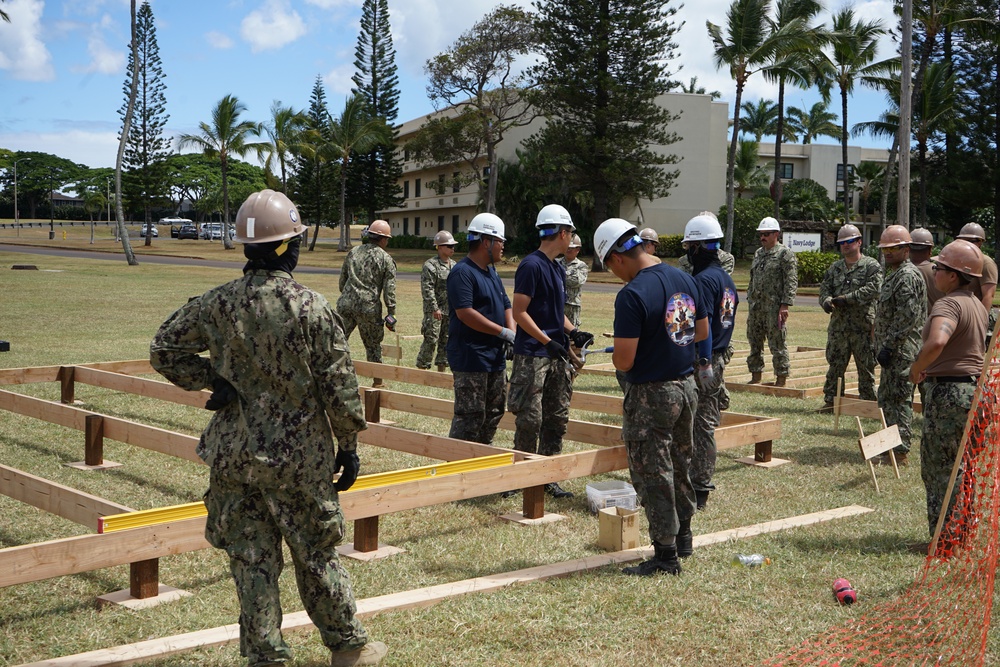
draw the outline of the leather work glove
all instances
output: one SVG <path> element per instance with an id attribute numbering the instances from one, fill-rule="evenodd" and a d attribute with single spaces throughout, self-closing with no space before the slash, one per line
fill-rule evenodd
<path id="1" fill-rule="evenodd" d="M 878 364 L 884 368 L 888 366 L 891 361 L 892 357 L 892 350 L 887 347 L 882 347 L 876 356 L 876 360 Z"/>
<path id="2" fill-rule="evenodd" d="M 341 475 L 334 485 L 335 489 L 339 492 L 347 491 L 355 482 L 358 476 L 360 468 L 360 461 L 356 451 L 354 450 L 349 451 L 339 447 L 335 460 L 334 474 L 342 470 Z"/>
<path id="3" fill-rule="evenodd" d="M 699 359 L 697 370 L 697 383 L 702 390 L 707 390 L 714 382 L 714 371 L 711 360 L 705 358 Z"/>
<path id="4" fill-rule="evenodd" d="M 828 298 L 821 302 L 821 306 L 824 311 L 828 314 L 832 313 L 834 309 L 832 305 L 832 299 Z"/>
<path id="5" fill-rule="evenodd" d="M 832 303 L 834 307 L 838 308 L 842 308 L 848 305 L 846 297 L 842 296 L 837 296 L 832 299 Z"/>
<path id="6" fill-rule="evenodd" d="M 238 394 L 236 390 L 228 381 L 218 376 L 212 383 L 213 391 L 205 405 L 205 409 L 212 411 L 217 411 L 225 407 L 238 398 Z"/>
<path id="7" fill-rule="evenodd" d="M 515 332 L 509 328 L 503 327 L 497 336 L 507 343 L 513 345 L 515 338 Z"/>
<path id="8" fill-rule="evenodd" d="M 573 345 L 581 349 L 594 342 L 594 335 L 588 332 L 582 331 L 578 328 L 574 328 L 569 334 L 569 337 Z"/>
<path id="9" fill-rule="evenodd" d="M 550 358 L 555 359 L 559 359 L 565 361 L 569 359 L 567 350 L 559 343 L 553 339 L 550 339 L 544 346 Z"/>

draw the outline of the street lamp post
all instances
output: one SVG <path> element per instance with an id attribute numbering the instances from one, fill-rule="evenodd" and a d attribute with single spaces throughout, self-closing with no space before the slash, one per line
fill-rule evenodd
<path id="1" fill-rule="evenodd" d="M 106 200 L 107 206 L 107 219 L 110 227 L 110 202 L 111 204 L 110 195 L 110 178 L 106 178 L 107 188 L 107 196 Z M 117 232 L 117 224 L 115 227 L 115 240 L 118 241 Z"/>
<path id="2" fill-rule="evenodd" d="M 53 181 L 53 171 L 50 167 L 49 172 L 50 196 L 50 224 L 49 241 L 55 238 L 53 217 L 54 213 Z"/>
<path id="3" fill-rule="evenodd" d="M 17 236 L 19 236 L 20 225 L 19 222 L 18 197 L 17 188 L 17 164 L 21 161 L 30 161 L 31 157 L 26 157 L 13 161 L 14 169 L 14 174 L 13 172 L 14 180 L 14 219 L 15 225 L 17 232 Z"/>

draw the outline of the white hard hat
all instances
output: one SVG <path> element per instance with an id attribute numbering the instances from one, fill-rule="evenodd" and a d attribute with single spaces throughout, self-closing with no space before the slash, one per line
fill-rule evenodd
<path id="1" fill-rule="evenodd" d="M 441 230 L 436 233 L 433 239 L 433 245 L 438 246 L 445 245 L 445 246 L 458 245 L 451 233 L 446 230 Z"/>
<path id="2" fill-rule="evenodd" d="M 568 248 L 579 248 L 582 246 L 582 242 L 580 236 L 576 234 L 573 234 Z"/>
<path id="3" fill-rule="evenodd" d="M 759 232 L 765 231 L 766 232 L 773 232 L 780 231 L 780 225 L 776 219 L 768 216 L 763 218 L 760 222 L 756 230 Z"/>
<path id="4" fill-rule="evenodd" d="M 504 223 L 497 215 L 490 213 L 479 213 L 470 222 L 467 231 L 468 235 L 486 235 L 498 238 L 502 241 L 505 241 L 504 233 L 505 229 Z M 476 240 L 471 237 L 470 240 Z"/>
<path id="5" fill-rule="evenodd" d="M 595 232 L 594 239 L 595 251 L 600 261 L 604 262 L 609 252 L 616 247 L 618 240 L 629 231 L 633 232 L 632 243 L 619 249 L 626 250 L 642 243 L 636 231 L 635 225 L 623 219 L 617 218 L 611 218 L 602 223 Z"/>
<path id="6" fill-rule="evenodd" d="M 559 225 L 568 226 L 575 230 L 575 226 L 568 211 L 563 206 L 556 204 L 550 204 L 543 207 L 538 213 L 535 226 L 539 228 L 546 225 Z"/>
<path id="7" fill-rule="evenodd" d="M 640 238 L 645 242 L 659 243 L 659 236 L 657 232 L 652 228 L 649 227 L 642 229 L 639 233 Z"/>
<path id="8" fill-rule="evenodd" d="M 702 213 L 688 221 L 685 227 L 683 242 L 700 241 L 710 241 L 720 239 L 724 237 L 719 221 L 712 215 Z"/>

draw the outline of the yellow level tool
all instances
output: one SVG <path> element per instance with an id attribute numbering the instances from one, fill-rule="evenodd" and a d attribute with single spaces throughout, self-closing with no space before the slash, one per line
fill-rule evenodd
<path id="1" fill-rule="evenodd" d="M 510 452 L 475 458 L 443 463 L 396 471 L 359 476 L 350 491 L 369 489 L 434 477 L 451 475 L 514 464 L 514 453 Z M 161 523 L 205 516 L 207 511 L 203 502 L 185 504 L 126 513 L 103 517 L 98 520 L 98 534 L 141 527 Z"/>

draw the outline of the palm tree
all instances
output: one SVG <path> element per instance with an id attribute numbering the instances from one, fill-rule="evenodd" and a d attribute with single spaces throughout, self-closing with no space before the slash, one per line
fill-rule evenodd
<path id="1" fill-rule="evenodd" d="M 340 162 L 340 178 L 341 182 L 340 203 L 340 218 L 341 230 L 338 251 L 346 251 L 350 246 L 350 222 L 346 213 L 346 188 L 348 168 L 352 154 L 369 152 L 379 145 L 385 145 L 392 142 L 392 132 L 383 117 L 373 117 L 369 115 L 365 98 L 357 94 L 347 98 L 344 109 L 339 119 L 331 119 L 329 143 L 325 147 L 331 157 L 335 156 Z"/>
<path id="2" fill-rule="evenodd" d="M 861 199 L 861 216 L 862 222 L 867 222 L 867 215 L 868 203 L 872 193 L 874 184 L 884 175 L 884 168 L 877 163 L 869 161 L 862 161 L 858 166 L 855 172 L 855 176 L 859 179 L 860 183 L 857 188 Z"/>
<path id="3" fill-rule="evenodd" d="M 708 94 L 714 99 L 719 99 L 723 95 L 718 91 L 707 92 L 706 88 L 697 85 L 697 77 L 691 77 L 688 85 L 681 84 L 681 90 L 680 92 L 688 94 Z"/>
<path id="4" fill-rule="evenodd" d="M 264 168 L 273 175 L 275 171 L 274 166 L 278 168 L 282 191 L 287 192 L 287 167 L 289 159 L 295 151 L 307 122 L 307 116 L 301 112 L 296 111 L 290 107 L 284 107 L 276 100 L 271 107 L 271 122 L 263 127 L 270 142 L 262 144 L 261 156 L 264 160 Z"/>
<path id="5" fill-rule="evenodd" d="M 918 166 L 920 175 L 920 224 L 925 227 L 927 223 L 927 152 L 929 142 L 933 135 L 953 130 L 955 119 L 956 78 L 948 63 L 934 62 L 927 67 L 923 79 L 918 104 L 913 110 L 914 118 L 913 133 L 917 143 Z"/>
<path id="6" fill-rule="evenodd" d="M 847 7 L 834 15 L 830 37 L 832 48 L 832 57 L 823 64 L 826 77 L 838 85 L 841 96 L 841 136 L 844 183 L 843 196 L 846 217 L 849 221 L 849 202 L 850 192 L 847 186 L 848 167 L 848 98 L 857 82 L 874 89 L 886 74 L 891 74 L 898 66 L 898 59 L 876 60 L 878 41 L 886 32 L 882 21 L 876 20 L 866 22 L 856 18 L 853 7 Z"/>
<path id="7" fill-rule="evenodd" d="M 797 44 L 802 47 L 802 20 L 793 20 L 790 24 L 773 31 L 769 29 L 769 18 L 770 0 L 733 0 L 727 12 L 725 28 L 710 22 L 705 22 L 714 48 L 713 60 L 717 69 L 728 68 L 736 87 L 732 136 L 729 149 L 727 175 L 727 197 L 726 250 L 731 252 L 734 226 L 734 173 L 739 131 L 742 94 L 749 77 L 756 72 L 766 70 L 774 60 L 775 54 L 789 50 Z"/>
<path id="8" fill-rule="evenodd" d="M 827 103 L 817 101 L 807 112 L 795 107 L 788 107 L 788 120 L 792 131 L 800 137 L 803 144 L 811 144 L 813 139 L 823 136 L 839 139 L 843 130 L 836 124 L 838 118 L 836 114 L 827 111 Z"/>
<path id="9" fill-rule="evenodd" d="M 734 175 L 736 195 L 741 198 L 746 192 L 766 189 L 768 184 L 768 172 L 772 165 L 769 161 L 763 165 L 759 164 L 759 147 L 756 141 L 741 140 L 736 158 L 736 165 L 734 171 Z"/>
<path id="10" fill-rule="evenodd" d="M 246 106 L 233 95 L 225 95 L 212 110 L 212 125 L 204 122 L 199 123 L 201 135 L 183 134 L 179 137 L 178 148 L 192 146 L 201 149 L 206 156 L 219 158 L 221 165 L 223 208 L 223 242 L 226 249 L 234 249 L 230 236 L 231 230 L 231 223 L 228 190 L 228 159 L 230 155 L 245 156 L 252 151 L 262 151 L 264 144 L 248 141 L 253 136 L 260 135 L 264 128 L 258 123 L 240 119 L 240 115 L 246 110 Z"/>
<path id="11" fill-rule="evenodd" d="M 744 117 L 741 123 L 741 132 L 744 136 L 753 135 L 755 142 L 759 144 L 765 135 L 775 135 L 778 112 L 777 106 L 774 102 L 760 98 L 756 103 L 744 102 L 741 106 Z"/>

